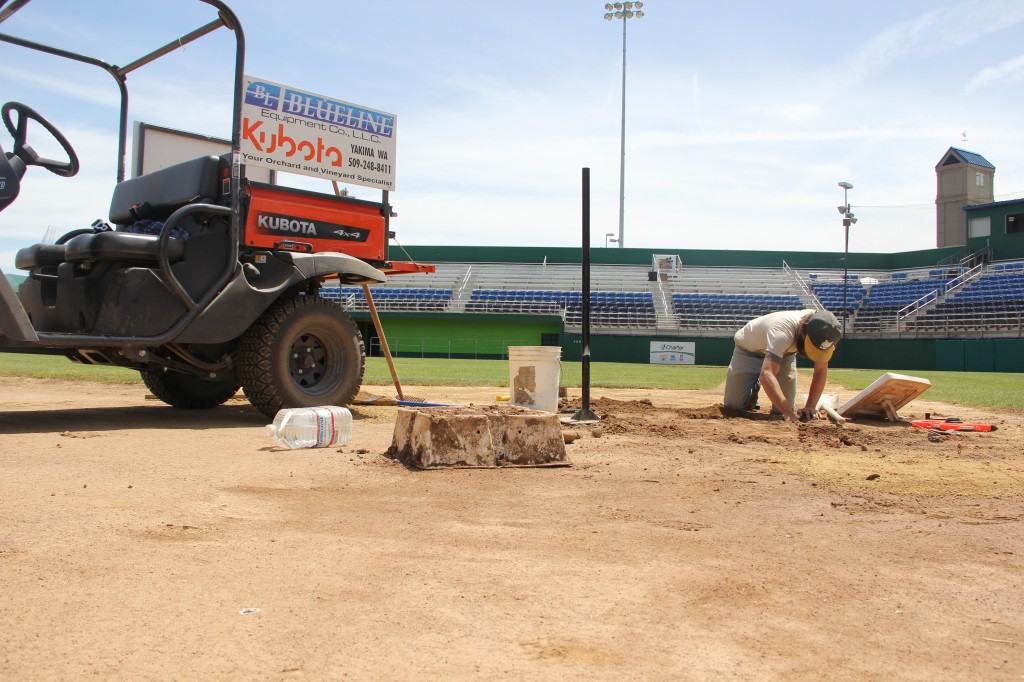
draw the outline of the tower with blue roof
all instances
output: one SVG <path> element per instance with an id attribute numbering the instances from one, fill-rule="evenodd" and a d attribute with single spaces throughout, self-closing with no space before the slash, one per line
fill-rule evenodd
<path id="1" fill-rule="evenodd" d="M 979 154 L 951 146 L 936 166 L 937 182 L 936 212 L 937 232 L 936 246 L 940 248 L 950 246 L 965 246 L 967 238 L 967 218 L 963 209 L 967 206 L 992 202 L 994 197 L 993 182 L 995 166 Z"/>

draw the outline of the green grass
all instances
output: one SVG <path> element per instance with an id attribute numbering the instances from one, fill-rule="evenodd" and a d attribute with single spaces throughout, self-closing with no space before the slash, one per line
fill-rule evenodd
<path id="1" fill-rule="evenodd" d="M 1024 410 L 1024 373 L 982 373 L 927 371 L 908 371 L 904 373 L 929 379 L 933 384 L 926 394 L 928 399 L 956 404 L 1003 409 Z M 725 381 L 725 367 L 651 365 L 620 363 L 592 363 L 591 368 L 591 386 L 597 388 L 644 388 L 679 390 L 712 389 Z M 508 362 L 504 360 L 468 360 L 397 358 L 395 362 L 402 383 L 407 385 L 508 386 Z M 121 384 L 141 383 L 138 373 L 124 368 L 79 365 L 57 356 L 0 353 L 0 375 L 76 381 L 92 381 Z M 882 370 L 831 369 L 828 378 L 851 392 L 861 390 L 883 375 Z M 367 358 L 364 384 L 389 386 L 393 383 L 384 358 Z M 582 367 L 580 362 L 562 362 L 562 384 L 571 387 L 582 386 Z M 810 370 L 801 370 L 801 388 L 809 382 Z"/>
<path id="2" fill-rule="evenodd" d="M 141 378 L 137 371 L 116 367 L 85 365 L 75 363 L 61 356 L 0 353 L 0 376 L 25 377 L 71 381 L 91 381 L 120 384 L 141 384 Z"/>

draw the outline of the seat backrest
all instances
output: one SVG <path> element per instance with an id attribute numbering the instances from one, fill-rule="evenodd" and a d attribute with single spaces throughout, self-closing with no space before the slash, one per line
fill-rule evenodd
<path id="1" fill-rule="evenodd" d="M 217 156 L 205 156 L 181 163 L 141 176 L 123 181 L 115 187 L 110 206 L 110 221 L 116 225 L 127 225 L 141 218 L 164 220 L 179 207 L 199 201 L 216 202 L 221 193 L 220 171 L 221 161 Z M 132 209 L 136 206 L 143 207 L 147 215 L 133 215 Z"/>

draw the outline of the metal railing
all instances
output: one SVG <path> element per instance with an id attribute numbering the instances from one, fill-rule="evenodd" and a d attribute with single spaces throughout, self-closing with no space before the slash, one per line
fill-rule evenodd
<path id="1" fill-rule="evenodd" d="M 975 279 L 981 275 L 984 269 L 984 265 L 980 264 L 965 272 L 959 275 L 947 283 L 946 290 L 947 295 L 953 291 L 961 287 Z"/>
<path id="2" fill-rule="evenodd" d="M 901 322 L 906 318 L 914 314 L 927 305 L 939 299 L 939 289 L 934 289 L 899 310 L 896 315 L 898 321 Z"/>
<path id="3" fill-rule="evenodd" d="M 820 300 L 811 288 L 800 274 L 791 268 L 785 260 L 783 260 L 783 269 L 793 277 L 802 291 L 811 299 L 814 305 L 817 310 L 823 310 L 824 307 Z"/>
<path id="4" fill-rule="evenodd" d="M 985 337 L 1009 337 L 1024 338 L 1024 311 L 992 311 L 972 309 L 965 309 L 956 311 L 948 311 L 929 316 L 927 314 L 913 321 L 913 325 L 905 330 L 916 335 L 936 335 L 949 338 L 957 338 L 966 335 Z"/>
<path id="5" fill-rule="evenodd" d="M 984 265 L 978 265 L 970 270 L 959 275 L 947 283 L 943 293 L 937 288 L 927 293 L 898 311 L 897 316 L 898 321 L 902 322 L 908 317 L 915 315 L 932 303 L 949 296 L 954 291 L 962 287 L 980 275 L 983 269 Z"/>

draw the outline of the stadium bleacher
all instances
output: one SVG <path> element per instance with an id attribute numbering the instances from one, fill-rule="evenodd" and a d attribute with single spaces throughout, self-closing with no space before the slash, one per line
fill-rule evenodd
<path id="1" fill-rule="evenodd" d="M 673 306 L 678 318 L 680 327 L 686 329 L 714 328 L 734 331 L 753 318 L 772 312 L 783 310 L 800 309 L 805 307 L 799 296 L 791 295 L 704 294 L 677 293 L 672 295 Z"/>
<path id="2" fill-rule="evenodd" d="M 655 277 L 649 267 L 633 265 L 593 265 L 591 272 L 591 327 L 608 333 L 729 334 L 756 316 L 777 310 L 819 307 L 841 315 L 845 288 L 848 332 L 878 335 L 913 333 L 931 335 L 990 330 L 1021 330 L 1024 313 L 1024 262 L 1006 262 L 977 267 L 966 280 L 961 269 L 939 267 L 893 272 L 867 271 L 849 274 L 844 286 L 842 270 L 796 273 L 788 268 L 686 267 Z M 443 263 L 433 275 L 396 278 L 370 288 L 376 305 L 380 311 L 398 311 L 562 316 L 566 330 L 578 329 L 582 323 L 582 283 L 579 265 L 539 263 Z M 368 309 L 362 287 L 324 287 L 320 294 L 356 311 Z"/>
<path id="3" fill-rule="evenodd" d="M 964 331 L 977 329 L 1000 330 L 1020 329 L 1024 310 L 1024 263 L 997 264 L 997 265 L 946 299 L 925 311 L 913 323 L 913 328 L 919 332 Z"/>
<path id="4" fill-rule="evenodd" d="M 656 327 L 656 315 L 652 294 L 645 292 L 590 292 L 590 319 L 592 325 L 600 327 L 643 329 Z M 567 326 L 578 326 L 582 324 L 582 293 L 574 292 L 579 294 L 567 300 L 565 322 Z"/>
<path id="5" fill-rule="evenodd" d="M 452 289 L 444 289 L 393 287 L 375 287 L 371 293 L 376 307 L 380 310 L 438 312 L 444 311 L 452 297 Z M 339 301 L 356 310 L 366 310 L 368 306 L 364 292 L 361 287 L 323 287 L 320 292 L 323 298 Z"/>
<path id="6" fill-rule="evenodd" d="M 853 318 L 856 329 L 863 332 L 895 331 L 894 326 L 898 326 L 900 311 L 918 301 L 929 302 L 937 300 L 945 293 L 948 280 L 944 271 L 938 275 L 929 274 L 918 278 L 911 278 L 907 272 L 894 272 L 888 281 L 881 281 L 873 285 L 861 302 Z"/>
<path id="7" fill-rule="evenodd" d="M 840 318 L 844 304 L 844 290 L 846 302 L 846 311 L 848 316 L 853 316 L 860 306 L 867 292 L 866 288 L 857 275 L 850 276 L 845 286 L 842 281 L 831 281 L 819 279 L 817 273 L 812 273 L 810 280 L 812 289 L 824 308 Z"/>

